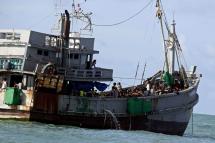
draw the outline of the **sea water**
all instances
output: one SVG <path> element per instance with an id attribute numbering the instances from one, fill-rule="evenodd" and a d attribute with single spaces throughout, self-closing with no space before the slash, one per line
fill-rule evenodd
<path id="1" fill-rule="evenodd" d="M 215 143 L 215 116 L 194 114 L 193 119 L 193 125 L 191 120 L 187 129 L 183 137 L 170 135 L 167 135 L 155 133 L 143 131 L 133 131 L 111 130 L 104 130 L 86 129 L 70 126 L 66 126 L 49 124 L 45 124 L 34 122 L 21 121 L 5 120 L 0 120 L 0 142 L 3 143 Z M 192 127 L 193 129 L 193 135 L 192 132 Z"/>

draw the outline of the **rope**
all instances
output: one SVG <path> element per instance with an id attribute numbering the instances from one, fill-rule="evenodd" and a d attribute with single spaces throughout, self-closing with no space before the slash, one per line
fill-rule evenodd
<path id="1" fill-rule="evenodd" d="M 165 58 L 165 63 L 167 68 L 167 72 L 169 72 L 169 65 L 167 55 L 167 48 L 165 40 L 164 30 L 163 27 L 162 18 L 163 17 L 159 18 L 161 26 L 161 30 L 163 39 L 164 44 L 163 42 L 164 46 Z"/>
<path id="2" fill-rule="evenodd" d="M 112 78 L 121 79 L 134 80 L 134 79 L 138 80 L 142 80 L 140 78 L 136 78 L 130 77 L 132 78 L 128 77 L 114 77 Z"/>
<path id="3" fill-rule="evenodd" d="M 193 135 L 193 111 L 191 117 L 192 115 L 192 137 Z"/>
<path id="4" fill-rule="evenodd" d="M 30 27 L 29 25 L 29 29 L 31 29 L 36 26 L 37 26 L 49 18 L 54 14 L 52 13 L 49 14 L 45 16 L 46 17 L 41 18 L 41 20 L 32 24 L 31 25 Z"/>
<path id="5" fill-rule="evenodd" d="M 171 33 L 169 27 L 166 15 L 164 10 L 163 9 L 164 9 L 163 6 L 162 2 L 163 1 L 159 0 L 159 3 L 162 9 L 163 17 L 164 17 L 164 22 L 168 33 Z"/>
<path id="6" fill-rule="evenodd" d="M 183 53 L 182 50 L 182 49 L 179 42 L 177 35 L 174 35 L 175 41 L 176 39 L 177 49 L 175 50 L 178 50 L 178 53 L 180 57 L 182 57 L 183 62 L 184 62 L 186 67 L 184 68 L 188 69 L 187 63 Z M 182 61 L 181 62 L 182 64 Z"/>
<path id="7" fill-rule="evenodd" d="M 134 18 L 143 12 L 146 8 L 150 6 L 150 3 L 151 5 L 154 0 L 150 0 L 145 6 L 133 15 L 129 17 L 128 18 L 116 23 L 110 24 L 93 24 L 91 25 L 98 26 L 114 26 L 122 24 Z"/>

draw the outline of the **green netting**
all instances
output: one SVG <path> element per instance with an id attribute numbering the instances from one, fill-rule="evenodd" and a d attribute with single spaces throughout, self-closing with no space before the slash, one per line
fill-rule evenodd
<path id="1" fill-rule="evenodd" d="M 173 85 L 174 84 L 174 80 L 172 76 L 169 72 L 165 72 L 163 76 L 163 79 L 166 85 L 167 84 L 169 86 Z"/>
<path id="2" fill-rule="evenodd" d="M 17 89 L 19 88 L 14 88 L 8 87 L 6 90 L 4 99 L 4 103 L 8 105 L 20 105 L 20 96 L 21 90 Z"/>
<path id="3" fill-rule="evenodd" d="M 152 104 L 151 100 L 140 99 L 136 98 L 130 98 L 132 99 L 128 99 L 128 113 L 132 115 L 141 115 L 148 112 L 152 111 Z"/>
<path id="4" fill-rule="evenodd" d="M 152 111 L 152 101 L 149 99 L 145 99 L 147 100 L 143 100 L 143 112 L 148 112 Z"/>

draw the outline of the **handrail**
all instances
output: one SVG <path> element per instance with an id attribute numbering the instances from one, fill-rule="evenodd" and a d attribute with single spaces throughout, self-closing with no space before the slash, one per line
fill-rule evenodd
<path id="1" fill-rule="evenodd" d="M 66 78 L 71 78 L 75 79 L 73 78 L 83 79 L 81 78 L 86 79 L 86 78 L 88 79 L 92 78 L 101 79 L 107 78 L 107 79 L 111 78 L 112 80 L 112 70 L 108 69 L 97 68 L 91 69 L 74 69 L 66 70 L 62 68 L 58 68 L 57 70 L 59 74 L 63 74 L 65 77 Z"/>

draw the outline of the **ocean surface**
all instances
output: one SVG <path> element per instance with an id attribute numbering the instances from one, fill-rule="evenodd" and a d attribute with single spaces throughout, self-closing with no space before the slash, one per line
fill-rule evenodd
<path id="1" fill-rule="evenodd" d="M 133 131 L 111 130 L 102 130 L 86 129 L 70 126 L 62 126 L 50 124 L 45 124 L 34 122 L 21 121 L 5 120 L 0 120 L 0 143 L 215 143 L 215 116 L 206 115 L 194 114 L 193 121 L 193 135 L 192 132 L 192 119 L 183 137 L 166 135 L 143 131 Z"/>

